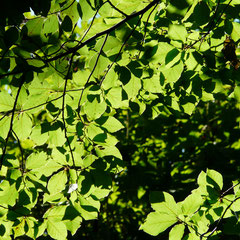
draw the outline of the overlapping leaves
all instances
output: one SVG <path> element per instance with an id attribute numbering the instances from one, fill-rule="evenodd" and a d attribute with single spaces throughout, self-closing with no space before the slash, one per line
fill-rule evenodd
<path id="1" fill-rule="evenodd" d="M 116 146 L 118 141 L 113 134 L 123 128 L 125 123 L 116 118 L 118 112 L 127 109 L 133 110 L 133 105 L 141 115 L 147 106 L 151 108 L 153 118 L 170 113 L 191 115 L 199 101 L 214 101 L 214 94 L 225 91 L 224 85 L 230 85 L 232 96 L 239 100 L 238 82 L 239 78 L 230 65 L 226 65 L 224 57 L 219 53 L 227 32 L 235 42 L 239 41 L 239 25 L 237 21 L 230 23 L 226 6 L 240 8 L 236 1 L 229 2 L 203 1 L 154 1 L 147 3 L 143 1 L 61 1 L 32 1 L 28 7 L 25 3 L 15 11 L 8 10 L 1 19 L 0 37 L 1 58 L 0 63 L 1 89 L 0 96 L 1 176 L 1 224 L 0 236 L 4 239 L 26 235 L 32 238 L 36 238 L 46 233 L 54 239 L 66 239 L 69 231 L 74 234 L 80 226 L 82 221 L 96 219 L 100 208 L 100 201 L 112 191 L 111 176 L 121 171 L 123 166 L 121 154 Z M 216 189 L 221 191 L 220 176 L 209 171 L 207 176 L 214 181 L 199 180 L 200 188 L 180 205 L 167 193 L 152 196 L 153 200 L 152 206 L 156 212 L 150 214 L 142 228 L 153 236 L 177 223 L 170 233 L 170 238 L 174 239 L 176 235 L 182 236 L 184 231 L 182 223 L 186 220 L 186 215 L 195 213 L 200 203 L 195 199 L 199 192 L 204 192 L 214 202 L 217 198 Z M 230 82 L 226 82 L 223 72 L 229 75 Z M 28 13 L 30 6 L 35 14 Z M 238 18 L 238 13 L 234 13 L 233 19 Z M 194 229 L 201 229 L 196 223 Z M 218 214 L 211 213 L 216 219 Z M 226 11 L 225 19 L 221 18 Z M 15 21 L 11 15 L 17 16 Z M 201 218 L 195 214 L 196 219 Z"/>

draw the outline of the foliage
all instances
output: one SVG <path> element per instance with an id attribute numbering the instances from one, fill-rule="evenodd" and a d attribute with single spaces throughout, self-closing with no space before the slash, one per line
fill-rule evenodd
<path id="1" fill-rule="evenodd" d="M 235 215 L 239 212 L 239 202 L 240 198 L 239 193 L 239 183 L 236 183 L 226 191 L 222 192 L 223 183 L 223 179 L 221 174 L 213 170 L 207 170 L 207 172 L 201 172 L 198 178 L 198 183 L 199 187 L 197 189 L 193 190 L 191 194 L 181 202 L 176 203 L 173 197 L 169 193 L 163 192 L 152 192 L 150 197 L 151 205 L 155 212 L 150 213 L 147 218 L 145 223 L 140 228 L 152 235 L 157 235 L 172 226 L 172 228 L 169 234 L 169 239 L 201 239 L 205 238 L 210 239 L 216 239 L 215 237 L 222 234 L 221 233 L 218 228 L 219 225 L 224 218 L 227 218 L 224 231 L 233 233 L 239 230 L 239 225 Z M 235 194 L 228 194 L 228 192 L 233 189 Z M 184 233 L 186 226 L 188 229 L 188 234 Z M 231 229 L 233 223 L 236 225 L 234 230 Z"/>
<path id="2" fill-rule="evenodd" d="M 196 177 L 200 171 L 209 168 L 221 171 L 229 186 L 239 173 L 239 113 L 240 88 L 238 50 L 237 46 L 240 40 L 240 26 L 239 19 L 240 5 L 238 0 L 164 0 L 140 1 L 94 0 L 68 1 L 64 0 L 24 1 L 9 0 L 0 10 L 0 143 L 1 147 L 0 168 L 1 181 L 0 186 L 0 239 L 32 238 L 73 239 L 81 236 L 91 237 L 93 219 L 98 226 L 92 234 L 100 239 L 129 239 L 150 237 L 138 229 L 144 219 L 141 229 L 154 236 L 172 227 L 168 239 L 199 239 L 220 237 L 226 234 L 237 235 L 238 226 L 236 219 L 240 211 L 237 205 L 239 197 L 238 182 L 223 192 L 222 175 L 214 170 L 202 171 L 198 178 L 198 188 L 183 200 L 194 187 Z M 150 210 L 147 199 L 150 191 L 151 206 L 155 211 L 146 216 Z M 232 230 L 228 228 L 233 224 L 237 227 Z M 170 193 L 174 193 L 177 203 Z M 96 221 L 98 215 L 101 222 Z"/>

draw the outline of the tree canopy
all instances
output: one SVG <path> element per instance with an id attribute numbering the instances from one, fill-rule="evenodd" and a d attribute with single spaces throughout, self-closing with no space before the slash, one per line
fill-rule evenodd
<path id="1" fill-rule="evenodd" d="M 238 239 L 240 230 L 238 221 L 240 214 L 239 165 L 240 141 L 240 63 L 239 59 L 240 25 L 240 0 L 50 0 L 38 0 L 24 1 L 8 0 L 0 9 L 0 211 L 0 238 L 4 240 L 15 239 L 94 239 L 185 239 Z"/>

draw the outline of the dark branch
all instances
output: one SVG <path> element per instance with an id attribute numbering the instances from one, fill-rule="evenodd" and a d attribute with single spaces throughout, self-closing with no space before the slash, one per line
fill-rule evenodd
<path id="1" fill-rule="evenodd" d="M 105 46 L 108 36 L 108 33 L 105 37 L 104 41 L 99 52 L 94 66 L 85 84 L 85 87 L 89 82 L 93 73 L 94 72 L 98 62 L 104 46 Z M 85 89 L 86 88 L 84 88 L 81 93 L 80 98 L 79 96 L 78 107 L 78 115 L 81 120 L 80 114 L 81 108 L 81 107 L 80 103 L 83 95 L 83 93 Z"/>
<path id="2" fill-rule="evenodd" d="M 70 49 L 66 52 L 60 54 L 54 57 L 47 59 L 46 62 L 50 62 L 66 56 L 72 53 L 74 53 L 86 45 L 93 41 L 99 37 L 110 33 L 121 26 L 125 23 L 134 18 L 145 13 L 147 11 L 153 6 L 159 2 L 161 1 L 159 0 L 154 0 L 144 8 L 141 10 L 128 16 L 124 19 L 112 27 L 96 34 L 92 37 L 83 42 L 79 45 Z"/>
<path id="3" fill-rule="evenodd" d="M 12 111 L 11 111 L 12 113 L 10 123 L 10 125 L 7 137 L 5 141 L 5 145 L 2 151 L 2 154 L 0 160 L 0 170 L 1 170 L 3 163 L 3 162 L 6 152 L 9 139 L 10 138 L 13 127 L 14 114 L 16 109 L 18 99 L 20 92 L 25 80 L 24 77 L 25 79 L 25 74 L 21 76 L 21 82 L 16 95 Z"/>
<path id="4" fill-rule="evenodd" d="M 99 85 L 101 86 L 103 82 L 106 77 L 106 76 L 117 60 L 120 55 L 123 48 L 129 39 L 132 35 L 139 23 L 143 15 L 142 14 L 134 28 L 132 30 L 123 43 L 117 55 L 114 60 L 109 66 L 106 71 L 106 72 L 102 78 Z"/>
<path id="5" fill-rule="evenodd" d="M 112 9 L 113 8 L 124 16 L 126 17 L 130 16 L 128 15 L 122 11 L 112 4 L 112 2 L 108 0 L 107 2 L 111 5 Z"/>
<path id="6" fill-rule="evenodd" d="M 62 101 L 62 117 L 64 130 L 65 138 L 67 142 L 67 144 L 69 148 L 71 156 L 73 162 L 73 166 L 75 166 L 75 162 L 72 147 L 71 149 L 71 145 L 69 139 L 67 135 L 67 130 L 65 118 L 65 99 L 67 87 L 67 83 L 69 78 L 70 73 L 72 64 L 73 62 L 74 52 L 71 57 L 70 62 L 69 64 L 67 73 L 65 77 L 65 81 L 63 93 L 62 98 L 63 96 Z"/>

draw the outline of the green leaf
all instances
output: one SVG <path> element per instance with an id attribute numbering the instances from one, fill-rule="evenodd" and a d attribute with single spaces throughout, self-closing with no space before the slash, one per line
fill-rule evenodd
<path id="1" fill-rule="evenodd" d="M 68 180 L 66 171 L 60 171 L 60 172 L 53 175 L 48 182 L 48 189 L 51 194 L 57 193 L 62 191 L 66 188 L 67 178 Z"/>
<path id="2" fill-rule="evenodd" d="M 22 206 L 27 207 L 25 208 L 31 209 L 36 205 L 38 196 L 37 191 L 35 188 L 32 187 L 27 189 L 22 189 L 19 193 L 18 203 Z"/>
<path id="3" fill-rule="evenodd" d="M 121 49 L 121 45 L 122 43 L 116 38 L 112 36 L 109 36 L 106 43 L 105 44 L 102 51 L 109 57 L 113 56 L 119 53 L 120 49 Z M 95 49 L 99 52 L 103 44 L 104 40 L 104 38 L 101 38 L 97 43 L 95 46 Z"/>
<path id="4" fill-rule="evenodd" d="M 116 132 L 123 128 L 124 128 L 124 127 L 121 122 L 114 117 L 112 116 L 108 116 L 110 117 L 103 117 L 96 121 L 97 123 L 111 133 Z"/>
<path id="5" fill-rule="evenodd" d="M 204 93 L 203 91 L 201 100 L 204 101 L 213 101 L 214 99 L 214 98 L 213 94 L 205 92 Z"/>
<path id="6" fill-rule="evenodd" d="M 0 204 L 12 206 L 14 206 L 18 197 L 18 192 L 15 184 L 10 185 L 8 181 L 5 180 L 0 183 L 0 190 L 1 188 L 0 195 Z"/>
<path id="7" fill-rule="evenodd" d="M 82 0 L 82 2 L 81 0 L 79 4 L 81 5 L 78 8 L 78 9 L 80 17 L 82 20 L 83 21 L 87 21 L 92 18 L 95 12 L 91 7 L 87 1 L 88 0 Z"/>
<path id="8" fill-rule="evenodd" d="M 175 49 L 173 46 L 166 42 L 160 42 L 158 45 L 158 47 L 156 55 L 156 60 L 160 62 L 162 64 L 168 63 L 166 61 L 166 58 L 167 54 Z"/>
<path id="9" fill-rule="evenodd" d="M 39 172 L 44 175 L 48 177 L 49 176 L 53 174 L 53 173 L 63 167 L 61 166 L 63 165 L 58 164 L 57 162 L 52 159 L 48 159 L 47 163 L 43 166 L 37 169 L 37 172 Z"/>
<path id="10" fill-rule="evenodd" d="M 140 227 L 140 229 L 153 236 L 157 236 L 160 233 L 164 231 L 178 221 L 177 218 L 172 215 L 168 215 L 167 213 L 157 212 L 152 212 L 154 213 L 150 213 L 147 217 L 145 223 L 143 223 Z"/>
<path id="11" fill-rule="evenodd" d="M 2 120 L 1 118 L 0 125 L 0 135 L 4 140 L 7 136 L 10 128 L 10 122 L 11 120 L 9 116 L 5 116 Z"/>
<path id="12" fill-rule="evenodd" d="M 103 80 L 102 86 L 104 90 L 108 90 L 109 89 L 113 87 L 111 86 L 120 86 L 120 82 L 118 80 L 118 76 L 114 69 L 112 67 L 104 79 L 104 82 Z"/>
<path id="13" fill-rule="evenodd" d="M 41 167 L 46 164 L 47 156 L 45 152 L 41 152 L 39 153 L 33 153 L 27 158 L 26 163 L 26 168 L 29 169 L 35 169 Z"/>
<path id="14" fill-rule="evenodd" d="M 179 79 L 181 75 L 184 68 L 184 66 L 182 62 L 180 61 L 178 64 L 170 68 L 171 69 L 162 70 L 162 72 L 167 82 L 174 83 Z"/>
<path id="15" fill-rule="evenodd" d="M 62 206 L 55 206 L 47 210 L 44 215 L 44 218 L 51 219 L 49 220 L 61 221 L 64 217 L 67 207 L 66 205 Z"/>
<path id="16" fill-rule="evenodd" d="M 204 1 L 199 1 L 195 8 L 194 9 L 193 15 L 194 19 L 199 26 L 205 25 L 205 24 L 209 23 L 210 15 L 210 10 L 206 2 Z"/>
<path id="17" fill-rule="evenodd" d="M 171 230 L 169 234 L 169 240 L 181 240 L 183 236 L 185 227 L 183 224 L 178 224 L 174 226 Z"/>
<path id="18" fill-rule="evenodd" d="M 76 0 L 73 4 L 69 2 L 69 7 L 68 7 L 63 11 L 64 15 L 70 16 L 69 17 L 72 21 L 73 25 L 74 25 L 78 22 L 79 18 L 79 12 L 80 8 L 79 8 L 80 6 L 78 2 Z M 81 1 L 82 2 L 85 0 Z M 84 10 L 86 10 L 85 8 Z"/>
<path id="19" fill-rule="evenodd" d="M 8 111 L 12 110 L 13 109 L 14 101 L 14 100 L 11 95 L 5 92 L 0 92 L 0 110 L 1 112 Z"/>
<path id="20" fill-rule="evenodd" d="M 195 108 L 195 104 L 191 102 L 189 102 L 181 106 L 183 107 L 184 111 L 186 114 L 191 115 L 193 112 Z"/>
<path id="21" fill-rule="evenodd" d="M 71 18 L 67 15 L 66 15 L 61 25 L 62 29 L 67 32 L 71 32 L 72 30 L 73 25 L 72 22 Z"/>
<path id="22" fill-rule="evenodd" d="M 25 228 L 24 230 L 25 224 L 25 220 L 23 217 L 20 221 L 20 223 L 15 227 L 14 232 L 14 237 L 16 238 L 20 236 L 25 234 Z"/>
<path id="23" fill-rule="evenodd" d="M 149 92 L 154 93 L 163 93 L 163 88 L 160 83 L 160 76 L 157 74 L 155 74 L 150 78 L 143 79 L 143 89 L 144 89 Z"/>
<path id="24" fill-rule="evenodd" d="M 173 49 L 167 53 L 165 60 L 165 63 L 167 68 L 171 68 L 173 66 L 180 60 L 181 56 L 181 55 L 178 49 L 175 48 Z"/>
<path id="25" fill-rule="evenodd" d="M 30 137 L 35 143 L 37 145 L 42 145 L 47 142 L 48 138 L 48 132 L 43 132 L 43 130 L 41 126 L 39 125 L 35 125 L 35 127 L 33 127 Z"/>
<path id="26" fill-rule="evenodd" d="M 90 220 L 97 219 L 98 213 L 98 212 L 100 205 L 99 201 L 95 201 L 91 196 L 84 198 L 81 196 L 79 196 L 79 204 L 75 203 L 74 206 L 76 209 L 85 220 Z"/>
<path id="27" fill-rule="evenodd" d="M 26 113 L 22 113 L 14 119 L 13 126 L 13 130 L 17 136 L 20 140 L 23 140 L 29 137 L 32 130 L 32 121 L 28 114 Z"/>
<path id="28" fill-rule="evenodd" d="M 106 96 L 107 98 L 107 99 L 113 108 L 119 108 L 121 106 L 122 96 L 122 89 L 119 87 L 114 87 L 116 88 L 111 88 L 108 92 Z"/>
<path id="29" fill-rule="evenodd" d="M 141 89 L 141 80 L 139 78 L 133 77 L 123 88 L 126 92 L 128 96 L 128 99 L 132 99 L 134 100 L 138 94 L 140 89 Z"/>
<path id="30" fill-rule="evenodd" d="M 240 102 L 240 86 L 236 86 L 234 89 L 234 96 L 237 101 Z"/>
<path id="31" fill-rule="evenodd" d="M 29 20 L 26 24 L 27 29 L 28 33 L 27 31 L 28 36 L 34 37 L 38 36 L 37 37 L 41 36 L 42 28 L 43 30 L 44 19 L 42 18 L 37 18 L 35 19 Z"/>
<path id="32" fill-rule="evenodd" d="M 192 15 L 196 5 L 197 5 L 198 1 L 199 0 L 193 0 L 193 2 L 191 6 L 187 12 L 182 20 L 182 22 L 183 22 L 187 21 L 190 16 Z"/>
<path id="33" fill-rule="evenodd" d="M 12 224 L 13 226 L 13 222 L 9 221 L 3 221 L 2 220 L 1 225 L 0 235 L 3 240 L 11 240 L 12 238 L 10 236 L 13 228 Z"/>
<path id="34" fill-rule="evenodd" d="M 92 122 L 93 123 L 91 123 L 86 127 L 86 131 L 88 135 L 89 138 L 92 139 L 96 138 L 98 136 L 103 136 L 104 132 L 101 128 Z"/>
<path id="35" fill-rule="evenodd" d="M 69 230 L 73 236 L 76 232 L 81 226 L 82 218 L 79 216 L 76 217 L 72 220 L 70 221 L 66 221 L 65 224 L 67 228 L 67 230 Z"/>
<path id="36" fill-rule="evenodd" d="M 46 35 L 51 34 L 52 34 L 58 31 L 58 21 L 57 14 L 56 16 L 55 14 L 50 16 L 44 21 L 42 33 Z"/>
<path id="37" fill-rule="evenodd" d="M 39 231 L 39 229 L 37 225 L 37 220 L 35 218 L 31 217 L 27 217 L 26 220 L 25 226 L 28 226 L 26 227 L 25 228 L 26 235 L 34 239 L 36 236 L 36 231 Z"/>
<path id="38" fill-rule="evenodd" d="M 207 170 L 207 183 L 208 183 L 218 190 L 221 190 L 223 187 L 223 178 L 221 174 L 214 170 L 208 169 Z"/>
<path id="39" fill-rule="evenodd" d="M 102 76 L 103 74 L 104 76 L 104 71 L 107 69 L 109 62 L 108 58 L 107 58 L 101 55 L 99 56 L 98 57 L 99 53 L 96 53 L 95 55 L 94 53 L 90 60 L 89 65 L 90 70 L 93 71 L 94 69 L 93 76 L 98 77 Z M 97 63 L 96 68 L 95 65 L 96 61 Z M 98 58 L 98 62 L 97 60 Z"/>
<path id="40" fill-rule="evenodd" d="M 53 146 L 62 146 L 65 142 L 66 140 L 65 135 L 62 129 L 60 128 L 57 129 L 53 131 L 49 131 L 49 144 Z"/>
<path id="41" fill-rule="evenodd" d="M 34 59 L 28 59 L 27 61 L 28 65 L 35 67 L 41 68 L 41 67 L 45 66 L 45 64 L 42 60 Z"/>
<path id="42" fill-rule="evenodd" d="M 96 156 L 92 154 L 88 154 L 83 160 L 83 163 L 84 167 L 88 167 L 92 165 L 91 164 L 98 158 Z"/>
<path id="43" fill-rule="evenodd" d="M 190 216 L 196 212 L 201 206 L 205 200 L 206 199 L 202 198 L 200 194 L 194 193 L 196 194 L 192 194 L 185 198 L 184 201 L 181 202 L 181 206 L 183 214 L 187 215 L 191 215 Z"/>
<path id="44" fill-rule="evenodd" d="M 151 192 L 150 197 L 151 207 L 156 211 L 168 214 L 173 216 L 176 217 L 180 214 L 181 214 L 181 210 L 180 206 L 176 203 L 172 195 L 169 194 L 165 192 Z"/>
<path id="45" fill-rule="evenodd" d="M 170 25 L 169 27 L 168 34 L 171 39 L 175 40 L 179 40 L 183 42 L 187 41 L 186 40 L 187 35 L 187 31 L 185 27 L 182 25 Z"/>
<path id="46" fill-rule="evenodd" d="M 87 101 L 84 106 L 84 111 L 87 116 L 89 120 L 94 120 L 99 118 L 105 111 L 107 107 L 107 103 L 106 105 L 105 101 L 98 101 L 97 98 L 93 98 L 95 99 L 91 102 L 92 101 Z"/>
<path id="47" fill-rule="evenodd" d="M 113 156 L 119 159 L 122 159 L 122 156 L 119 150 L 114 146 L 105 146 L 107 147 L 103 147 L 105 148 L 100 150 L 98 149 L 96 149 L 97 154 L 99 157 L 110 156 L 112 157 Z"/>
<path id="48" fill-rule="evenodd" d="M 57 221 L 48 219 L 47 221 L 46 219 L 47 225 L 47 231 L 50 236 L 54 239 L 59 240 L 57 239 L 61 240 L 65 240 L 67 236 L 67 229 L 65 224 L 61 221 Z"/>
<path id="49" fill-rule="evenodd" d="M 119 79 L 124 85 L 128 83 L 130 81 L 131 77 L 131 73 L 128 68 L 124 67 L 120 66 L 122 67 L 116 67 L 116 70 L 118 74 Z"/>

